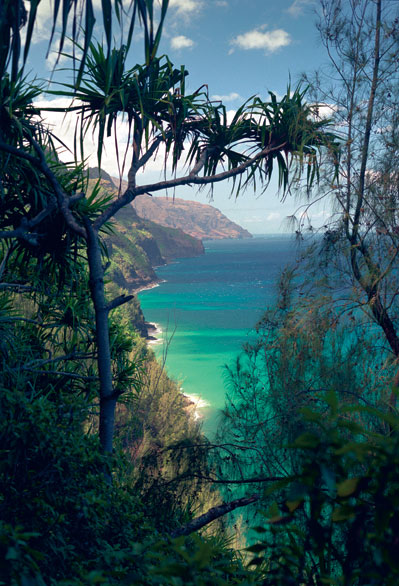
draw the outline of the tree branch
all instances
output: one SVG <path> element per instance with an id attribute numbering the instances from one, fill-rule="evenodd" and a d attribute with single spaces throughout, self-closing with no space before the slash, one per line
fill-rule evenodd
<path id="1" fill-rule="evenodd" d="M 108 304 L 106 308 L 108 312 L 130 301 L 134 298 L 134 295 L 129 295 L 123 294 L 115 298 L 109 303 Z"/>
<path id="2" fill-rule="evenodd" d="M 75 373 L 63 371 L 45 370 L 36 369 L 32 368 L 24 368 L 22 369 L 37 374 L 52 375 L 63 376 L 67 378 L 82 380 L 86 382 L 96 381 L 100 380 L 98 376 L 92 376 L 82 375 Z"/>
<path id="3" fill-rule="evenodd" d="M 235 168 L 213 175 L 200 177 L 197 175 L 192 176 L 189 174 L 179 178 L 171 179 L 155 183 L 133 188 L 128 187 L 122 197 L 112 202 L 106 211 L 93 222 L 93 228 L 98 230 L 102 225 L 115 215 L 118 210 L 134 200 L 137 196 L 145 194 L 149 192 L 159 191 L 180 186 L 193 184 L 198 185 L 208 185 L 226 180 L 242 174 L 254 163 L 260 159 L 284 148 L 286 142 L 273 146 L 267 146 L 254 156 Z"/>
<path id="4" fill-rule="evenodd" d="M 25 223 L 15 230 L 6 232 L 0 232 L 0 238 L 20 237 L 25 238 L 28 230 L 37 225 L 50 213 L 55 209 L 57 202 L 67 224 L 76 234 L 86 238 L 86 232 L 84 228 L 77 223 L 69 207 L 70 203 L 78 200 L 82 198 L 82 194 L 75 195 L 70 198 L 63 192 L 54 173 L 52 172 L 47 163 L 43 151 L 38 143 L 31 137 L 26 137 L 36 151 L 38 158 L 0 140 L 0 150 L 8 153 L 28 161 L 42 172 L 48 180 L 57 198 L 51 197 L 48 205 L 36 217 L 29 221 L 25 219 Z"/>
<path id="5" fill-rule="evenodd" d="M 55 175 L 48 166 L 44 153 L 42 149 L 35 139 L 28 137 L 28 140 L 36 151 L 40 162 L 39 167 L 50 183 L 56 196 L 59 208 L 69 228 L 78 235 L 86 239 L 87 238 L 86 231 L 82 226 L 78 224 L 69 207 L 71 200 L 63 191 Z M 77 196 L 72 196 L 75 201 L 81 199 L 81 193 Z"/>
<path id="6" fill-rule="evenodd" d="M 28 368 L 32 366 L 38 367 L 39 366 L 43 366 L 47 364 L 54 364 L 54 363 L 72 360 L 79 360 L 94 359 L 95 355 L 92 353 L 80 353 L 72 352 L 72 353 L 60 356 L 48 358 L 49 359 L 44 359 L 32 361 L 22 366 L 23 369 Z"/>
<path id="7" fill-rule="evenodd" d="M 36 290 L 32 287 L 27 285 L 15 283 L 8 283 L 2 282 L 4 283 L 0 283 L 0 289 L 16 289 L 19 291 L 26 291 L 30 292 Z"/>
<path id="8" fill-rule="evenodd" d="M 136 167 L 136 170 L 138 170 L 144 166 L 149 160 L 161 143 L 164 138 L 161 134 L 160 136 L 156 137 L 156 138 L 148 150 L 139 160 Z"/>
<path id="9" fill-rule="evenodd" d="M 185 525 L 171 532 L 170 536 L 174 538 L 176 537 L 188 535 L 198 530 L 224 515 L 240 507 L 246 506 L 259 500 L 261 495 L 258 493 L 248 497 L 240 498 L 211 508 L 207 512 L 191 521 Z"/>
<path id="10" fill-rule="evenodd" d="M 206 161 L 207 156 L 211 149 L 207 148 L 205 148 L 202 152 L 200 156 L 192 170 L 190 171 L 189 176 L 192 177 L 196 176 L 201 170 L 204 166 Z"/>
<path id="11" fill-rule="evenodd" d="M 50 201 L 46 208 L 45 208 L 40 212 L 35 217 L 28 221 L 24 216 L 22 219 L 19 227 L 13 230 L 4 231 L 0 231 L 0 239 L 15 238 L 21 238 L 28 241 L 30 243 L 36 245 L 38 244 L 37 240 L 38 234 L 34 233 L 29 233 L 30 230 L 40 224 L 40 222 L 46 218 L 56 207 L 56 203 L 55 199 Z"/>
<path id="12" fill-rule="evenodd" d="M 190 477 L 199 479 L 214 483 L 215 484 L 221 484 L 225 485 L 230 484 L 247 484 L 269 482 L 275 482 L 280 481 L 286 478 L 282 476 L 275 476 L 255 477 L 244 479 L 222 479 L 209 476 L 194 474 L 190 474 Z"/>

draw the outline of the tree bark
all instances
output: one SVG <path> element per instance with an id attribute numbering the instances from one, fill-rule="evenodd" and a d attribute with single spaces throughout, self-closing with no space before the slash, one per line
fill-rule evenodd
<path id="1" fill-rule="evenodd" d="M 260 494 L 255 494 L 249 497 L 240 498 L 214 507 L 210 509 L 202 515 L 194 519 L 185 525 L 171 532 L 170 536 L 173 537 L 186 536 L 198 530 L 224 515 L 240 507 L 246 506 L 255 502 L 260 499 Z"/>
<path id="2" fill-rule="evenodd" d="M 113 442 L 116 399 L 113 393 L 111 353 L 110 345 L 108 315 L 109 311 L 106 300 L 104 288 L 104 271 L 102 263 L 101 249 L 97 232 L 87 220 L 86 224 L 87 240 L 87 250 L 90 278 L 90 290 L 95 312 L 96 334 L 98 357 L 98 365 L 100 384 L 100 407 L 99 434 L 101 447 L 104 453 L 112 453 L 113 447 Z"/>

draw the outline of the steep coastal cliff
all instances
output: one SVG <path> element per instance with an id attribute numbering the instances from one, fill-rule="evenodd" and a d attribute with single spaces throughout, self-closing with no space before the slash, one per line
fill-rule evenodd
<path id="1" fill-rule="evenodd" d="M 197 256 L 204 253 L 202 242 L 186 234 L 181 230 L 166 228 L 153 222 L 140 219 L 132 207 L 128 206 L 117 213 L 112 235 L 105 237 L 111 259 L 112 279 L 120 286 L 130 291 L 134 291 L 158 281 L 153 267 L 165 264 L 175 258 Z"/>
<path id="2" fill-rule="evenodd" d="M 147 195 L 141 195 L 133 202 L 133 206 L 140 218 L 149 219 L 163 226 L 173 228 L 182 228 L 187 234 L 199 239 L 219 239 L 230 238 L 234 239 L 249 238 L 252 236 L 249 232 L 230 220 L 215 207 L 194 201 L 189 201 L 178 198 L 157 197 L 151 197 Z"/>
<path id="3" fill-rule="evenodd" d="M 128 293 L 136 292 L 143 288 L 156 284 L 159 280 L 154 270 L 155 267 L 165 264 L 175 258 L 192 257 L 204 254 L 204 248 L 202 242 L 185 233 L 181 230 L 162 226 L 152 221 L 140 219 L 132 206 L 127 206 L 117 213 L 111 224 L 111 232 L 104 237 L 109 256 L 109 267 L 107 272 L 108 288 L 116 296 L 123 292 Z M 129 319 L 134 326 L 144 337 L 148 337 L 148 328 L 136 296 L 129 304 Z M 118 190 L 112 178 L 105 172 L 101 170 L 101 182 L 100 192 L 116 194 Z M 99 175 L 97 169 L 89 169 L 89 186 L 93 188 L 97 183 Z"/>
<path id="4" fill-rule="evenodd" d="M 112 231 L 104 237 L 109 254 L 110 265 L 107 274 L 109 281 L 108 288 L 118 288 L 120 292 L 132 293 L 155 284 L 159 281 L 153 268 L 167 263 L 176 258 L 193 257 L 204 253 L 202 239 L 243 238 L 251 237 L 250 233 L 231 221 L 218 210 L 212 206 L 176 198 L 154 197 L 145 195 L 139 197 L 134 203 L 123 208 L 117 213 L 112 223 Z M 129 305 L 131 310 L 130 320 L 143 336 L 148 336 L 148 330 L 137 299 Z M 119 181 L 101 170 L 100 192 L 117 194 Z M 93 187 L 98 183 L 99 173 L 95 168 L 89 170 L 89 184 Z M 122 184 L 121 189 L 125 189 L 127 184 Z"/>
<path id="5" fill-rule="evenodd" d="M 131 292 L 158 281 L 153 267 L 162 265 L 176 258 L 197 256 L 204 253 L 202 242 L 177 228 L 165 227 L 153 220 L 140 218 L 133 207 L 128 205 L 117 213 L 114 220 L 112 233 L 105 237 L 111 261 L 111 278 L 117 285 Z M 117 193 L 118 180 L 113 178 L 102 169 L 99 174 L 98 168 L 89 168 L 90 183 L 94 186 L 101 175 L 101 190 L 105 193 Z"/>

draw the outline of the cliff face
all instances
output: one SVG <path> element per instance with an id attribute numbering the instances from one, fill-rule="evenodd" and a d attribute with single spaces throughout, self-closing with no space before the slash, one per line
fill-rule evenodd
<path id="1" fill-rule="evenodd" d="M 179 230 L 167 228 L 150 221 L 140 219 L 131 205 L 118 212 L 115 216 L 112 234 L 106 236 L 105 240 L 109 251 L 111 263 L 110 276 L 117 285 L 130 292 L 157 282 L 157 277 L 154 271 L 154 267 L 162 265 L 175 258 L 190 257 L 197 256 L 204 253 L 203 243 Z"/>
<path id="2" fill-rule="evenodd" d="M 147 220 L 139 217 L 132 205 L 128 205 L 117 213 L 113 221 L 113 232 L 105 237 L 111 260 L 110 275 L 113 281 L 119 286 L 131 292 L 158 281 L 153 267 L 162 265 L 175 258 L 194 257 L 204 253 L 204 248 L 201 241 L 189 235 L 181 230 L 163 226 L 151 220 Z M 118 193 L 119 180 L 112 177 L 104 171 L 93 168 L 89 168 L 89 186 L 93 187 L 101 175 L 101 191 L 114 194 Z M 122 190 L 127 188 L 123 181 Z"/>
<path id="3" fill-rule="evenodd" d="M 217 209 L 210 205 L 203 204 L 193 201 L 189 201 L 177 198 L 155 197 L 151 197 L 147 195 L 141 195 L 133 202 L 133 206 L 139 217 L 149 220 L 170 228 L 181 228 L 186 233 L 199 239 L 247 238 L 252 236 L 249 232 L 230 220 Z"/>
<path id="4" fill-rule="evenodd" d="M 177 258 L 197 256 L 205 252 L 201 240 L 207 238 L 243 238 L 251 236 L 248 232 L 229 220 L 218 210 L 211 206 L 179 199 L 155 198 L 148 196 L 142 196 L 137 199 L 135 207 L 129 205 L 119 211 L 112 222 L 113 226 L 112 232 L 104 237 L 109 252 L 110 266 L 107 272 L 108 290 L 113 292 L 114 297 L 123 292 L 133 292 L 156 283 L 158 279 L 153 268 Z M 136 296 L 129 305 L 130 320 L 134 327 L 144 336 L 148 336 L 148 327 Z M 118 194 L 119 181 L 113 178 L 105 172 L 101 171 L 100 192 Z M 100 172 L 96 169 L 89 169 L 89 190 L 97 184 Z M 122 181 L 121 190 L 126 189 L 127 185 Z"/>

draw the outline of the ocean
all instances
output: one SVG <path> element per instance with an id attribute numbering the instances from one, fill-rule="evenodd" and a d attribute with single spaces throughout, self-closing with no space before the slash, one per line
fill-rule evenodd
<path id="1" fill-rule="evenodd" d="M 272 305 L 276 295 L 275 283 L 283 268 L 295 258 L 297 247 L 293 235 L 269 235 L 245 240 L 210 240 L 204 242 L 205 254 L 199 257 L 178 260 L 157 270 L 157 275 L 162 281 L 158 286 L 140 293 L 139 298 L 146 320 L 158 324 L 158 343 L 153 346 L 158 357 L 165 360 L 166 368 L 170 376 L 179 382 L 183 392 L 196 402 L 198 416 L 202 418 L 204 434 L 211 435 L 217 424 L 218 416 L 225 403 L 225 396 L 228 386 L 225 365 L 233 362 L 241 351 L 242 345 L 254 336 L 254 327 L 268 306 Z"/>

